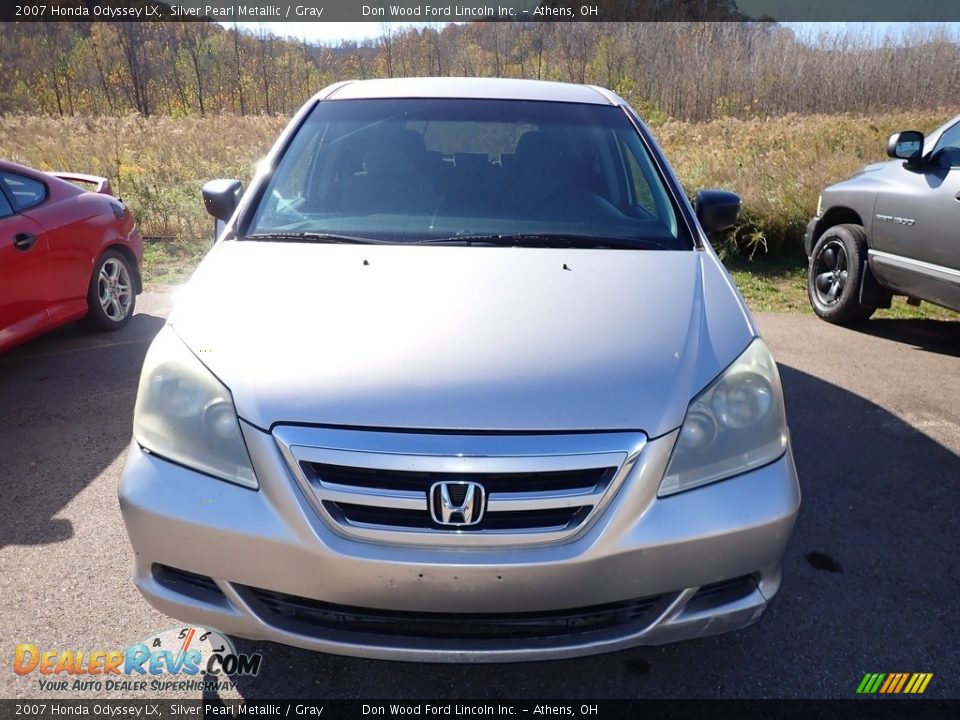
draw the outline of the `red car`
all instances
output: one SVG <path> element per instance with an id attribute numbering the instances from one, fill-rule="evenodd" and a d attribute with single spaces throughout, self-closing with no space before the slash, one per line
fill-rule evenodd
<path id="1" fill-rule="evenodd" d="M 134 311 L 136 295 L 141 292 L 140 262 L 144 243 L 130 210 L 112 194 L 106 178 L 66 173 L 44 173 L 12 162 L 0 161 L 0 352 L 41 333 L 79 318 L 94 330 L 116 330 L 126 325 Z M 92 186 L 92 192 L 77 185 Z"/>

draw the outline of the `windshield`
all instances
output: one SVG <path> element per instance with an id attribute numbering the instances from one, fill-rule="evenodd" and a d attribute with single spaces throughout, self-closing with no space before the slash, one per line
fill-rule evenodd
<path id="1" fill-rule="evenodd" d="M 536 237 L 594 238 L 636 241 L 637 248 L 689 249 L 692 245 L 681 232 L 675 208 L 639 135 L 620 108 L 598 105 L 513 100 L 377 99 L 320 102 L 303 124 L 285 152 L 261 199 L 245 234 L 260 237 L 276 234 L 307 239 L 310 234 L 340 235 L 394 242 L 419 242 L 461 238 Z M 630 243 L 610 244 L 606 247 L 631 247 Z"/>

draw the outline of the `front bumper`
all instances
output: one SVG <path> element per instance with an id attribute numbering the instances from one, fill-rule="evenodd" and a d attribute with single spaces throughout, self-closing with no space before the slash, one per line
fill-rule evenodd
<path id="1" fill-rule="evenodd" d="M 172 616 L 237 636 L 278 642 L 325 652 L 385 659 L 459 662 L 532 660 L 578 656 L 706 636 L 745 627 L 757 619 L 780 586 L 780 563 L 801 500 L 792 453 L 756 471 L 660 500 L 655 496 L 675 440 L 675 433 L 648 442 L 626 480 L 595 523 L 569 542 L 513 548 L 437 548 L 363 542 L 340 535 L 322 522 L 288 469 L 272 436 L 244 424 L 244 432 L 261 488 L 257 492 L 219 481 L 145 453 L 134 443 L 130 448 L 119 491 L 123 515 L 136 556 L 134 576 L 137 587 L 153 606 Z M 592 609 L 636 599 L 650 599 L 641 614 L 601 627 L 568 629 L 536 637 L 450 637 L 371 632 L 369 624 L 345 623 L 340 628 L 281 615 L 262 600 L 273 592 L 305 604 L 320 601 L 326 611 L 354 620 L 366 610 L 452 620 L 555 612 L 561 617 L 569 609 Z M 170 568 L 188 573 L 171 579 Z"/>

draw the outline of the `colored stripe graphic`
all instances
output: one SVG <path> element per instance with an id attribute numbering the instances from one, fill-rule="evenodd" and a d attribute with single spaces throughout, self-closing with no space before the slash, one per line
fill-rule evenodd
<path id="1" fill-rule="evenodd" d="M 904 685 L 908 679 L 908 673 L 902 673 L 900 680 L 892 691 L 892 692 L 896 693 L 900 693 Z"/>
<path id="2" fill-rule="evenodd" d="M 923 694 L 933 677 L 933 673 L 866 673 L 856 689 L 856 694 Z"/>
<path id="3" fill-rule="evenodd" d="M 932 678 L 932 673 L 918 673 L 913 676 L 905 691 L 911 694 L 922 694 Z"/>
<path id="4" fill-rule="evenodd" d="M 864 677 L 857 689 L 857 694 L 872 694 L 876 692 L 885 676 L 885 674 L 875 673 L 867 673 Z"/>
<path id="5" fill-rule="evenodd" d="M 891 691 L 891 687 L 894 687 L 900 678 L 900 674 L 894 673 L 889 675 L 886 680 L 881 687 L 879 691 L 881 694 L 885 694 Z"/>

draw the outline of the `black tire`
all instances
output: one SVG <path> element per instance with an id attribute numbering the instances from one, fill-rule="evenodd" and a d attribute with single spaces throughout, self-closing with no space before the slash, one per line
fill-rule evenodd
<path id="1" fill-rule="evenodd" d="M 86 327 L 98 331 L 111 331 L 120 329 L 128 323 L 135 310 L 136 292 L 133 269 L 127 257 L 120 251 L 109 248 L 95 263 L 87 294 L 88 313 L 82 322 Z"/>
<path id="2" fill-rule="evenodd" d="M 841 224 L 827 229 L 815 243 L 809 262 L 807 286 L 810 303 L 815 313 L 821 318 L 829 322 L 841 325 L 852 325 L 867 320 L 876 308 L 861 306 L 860 299 L 863 265 L 867 256 L 866 235 L 862 226 L 854 224 Z"/>

